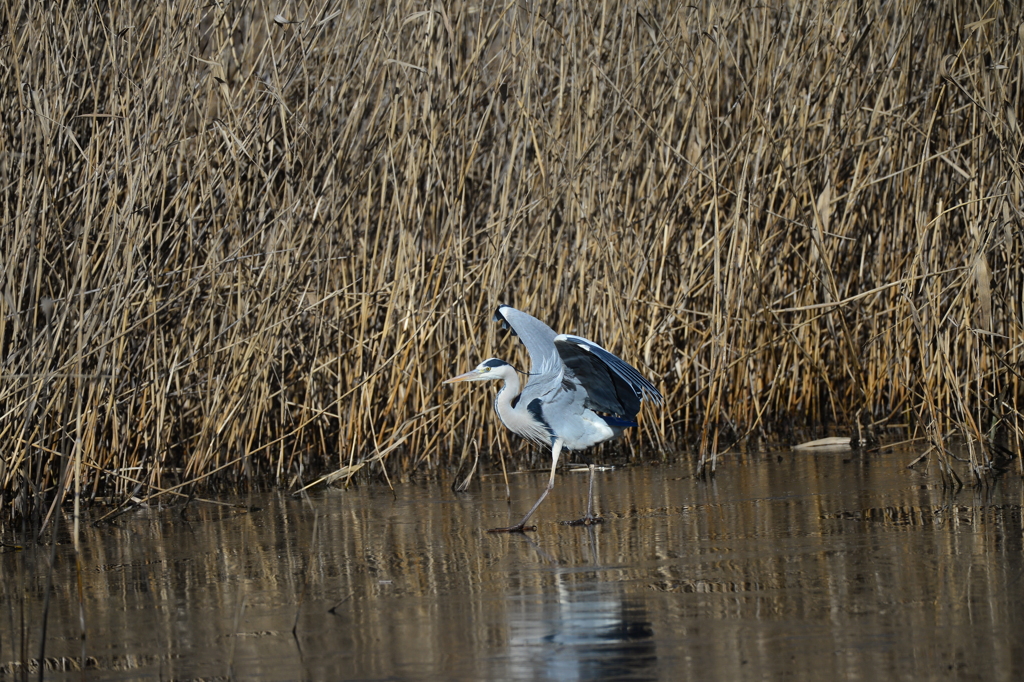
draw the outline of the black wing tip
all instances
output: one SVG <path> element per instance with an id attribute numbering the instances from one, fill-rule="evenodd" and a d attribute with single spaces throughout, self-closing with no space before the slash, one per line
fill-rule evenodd
<path id="1" fill-rule="evenodd" d="M 492 321 L 498 322 L 502 323 L 503 328 L 511 330 L 513 335 L 517 335 L 515 330 L 502 313 L 503 309 L 512 309 L 511 306 L 504 304 L 500 304 L 495 311 Z"/>
<path id="2" fill-rule="evenodd" d="M 621 365 L 624 374 L 618 369 L 612 370 L 630 386 L 639 401 L 648 401 L 659 406 L 664 405 L 664 398 L 649 380 L 634 367 L 603 348 L 585 338 L 561 333 L 556 339 L 556 343 L 570 343 L 590 355 L 601 357 L 595 348 L 601 351 Z M 607 366 L 612 367 L 606 362 Z"/>

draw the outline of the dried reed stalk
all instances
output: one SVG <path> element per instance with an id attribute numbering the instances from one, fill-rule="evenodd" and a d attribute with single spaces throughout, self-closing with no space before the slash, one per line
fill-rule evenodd
<path id="1" fill-rule="evenodd" d="M 1024 18 L 1015 3 L 767 2 L 528 3 L 294 2 L 284 6 L 262 2 L 39 3 L 15 0 L 0 7 L 3 106 L 0 110 L 0 412 L 2 517 L 43 514 L 73 493 L 122 501 L 135 495 L 265 479 L 296 488 L 328 469 L 401 475 L 467 462 L 474 446 L 512 446 L 491 415 L 487 391 L 454 395 L 438 382 L 494 353 L 523 364 L 524 352 L 487 322 L 498 302 L 510 302 L 561 329 L 592 337 L 657 377 L 669 408 L 643 414 L 643 429 L 624 443 L 637 459 L 697 441 L 701 464 L 713 469 L 715 452 L 738 439 L 789 441 L 798 427 L 853 432 L 898 427 L 929 436 L 939 454 L 952 435 L 972 443 L 967 468 L 941 453 L 943 472 L 986 476 L 992 441 L 1020 453 L 1022 433 L 1022 107 Z"/>

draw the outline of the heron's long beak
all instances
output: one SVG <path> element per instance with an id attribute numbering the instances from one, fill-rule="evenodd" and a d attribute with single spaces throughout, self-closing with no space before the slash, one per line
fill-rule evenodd
<path id="1" fill-rule="evenodd" d="M 473 380 L 478 379 L 481 373 L 476 369 L 470 371 L 444 381 L 443 383 L 446 384 Z"/>

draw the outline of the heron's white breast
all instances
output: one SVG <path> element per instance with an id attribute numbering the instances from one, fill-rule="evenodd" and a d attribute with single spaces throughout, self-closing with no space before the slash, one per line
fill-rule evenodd
<path id="1" fill-rule="evenodd" d="M 551 425 L 556 434 L 563 438 L 565 446 L 571 450 L 577 450 L 588 448 L 613 438 L 617 435 L 616 431 L 609 426 L 601 416 L 588 409 L 584 409 L 582 413 L 578 413 L 567 419 L 553 419 Z"/>

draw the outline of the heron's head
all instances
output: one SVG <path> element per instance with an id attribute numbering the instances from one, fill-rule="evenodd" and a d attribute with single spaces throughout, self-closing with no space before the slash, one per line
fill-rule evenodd
<path id="1" fill-rule="evenodd" d="M 483 362 L 474 369 L 458 376 L 448 379 L 442 383 L 451 383 L 469 381 L 506 380 L 510 375 L 514 375 L 515 369 L 508 363 L 500 359 L 492 358 Z"/>

